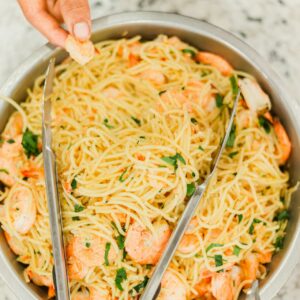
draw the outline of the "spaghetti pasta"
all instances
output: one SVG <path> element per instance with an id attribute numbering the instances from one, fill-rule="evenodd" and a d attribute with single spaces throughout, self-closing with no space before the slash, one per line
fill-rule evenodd
<path id="1" fill-rule="evenodd" d="M 198 50 L 174 37 L 159 36 L 154 40 L 145 42 L 138 38 L 103 41 L 96 45 L 96 55 L 87 65 L 81 66 L 69 59 L 58 66 L 52 98 L 53 108 L 53 146 L 57 159 L 60 198 L 63 214 L 64 233 L 67 244 L 68 267 L 72 299 L 138 299 L 159 258 L 170 235 L 197 183 L 203 181 L 209 172 L 212 157 L 224 134 L 238 80 L 245 77 L 254 80 L 250 75 L 227 68 L 225 73 L 220 71 L 217 64 L 201 60 Z M 282 147 L 281 138 L 273 128 L 273 117 L 266 118 L 265 111 L 253 111 L 248 108 L 250 97 L 248 92 L 248 101 L 240 100 L 234 126 L 218 168 L 164 279 L 160 299 L 229 299 L 236 299 L 241 291 L 257 278 L 264 278 L 267 273 L 265 264 L 271 261 L 272 254 L 281 248 L 288 217 L 287 208 L 294 188 L 288 187 L 289 174 L 280 169 L 280 159 L 286 149 Z M 20 262 L 25 264 L 25 279 L 49 288 L 49 298 L 54 295 L 52 276 L 53 263 L 45 187 L 42 169 L 41 137 L 41 115 L 40 108 L 44 76 L 40 76 L 28 93 L 28 99 L 19 106 L 9 99 L 1 97 L 19 109 L 12 117 L 21 116 L 18 122 L 9 122 L 3 134 L 3 141 L 0 151 L 6 157 L 5 164 L 0 158 L 0 180 L 12 179 L 0 194 L 1 208 L 0 220 L 8 242 Z M 19 188 L 27 190 L 29 199 L 19 199 L 17 192 Z M 26 230 L 17 226 L 21 221 L 27 225 Z M 10 157 L 5 154 L 5 147 L 9 147 Z M 27 219 L 30 214 L 32 225 Z M 176 287 L 179 292 L 173 296 Z"/>

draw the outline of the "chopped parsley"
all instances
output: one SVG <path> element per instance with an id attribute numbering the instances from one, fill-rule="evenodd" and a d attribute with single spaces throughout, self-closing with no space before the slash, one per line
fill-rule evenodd
<path id="1" fill-rule="evenodd" d="M 79 221 L 80 219 L 80 217 L 78 216 L 73 216 L 72 219 L 74 221 Z"/>
<path id="2" fill-rule="evenodd" d="M 275 216 L 274 220 L 276 221 L 279 221 L 288 220 L 290 216 L 288 211 L 286 210 L 284 210 L 280 212 Z"/>
<path id="3" fill-rule="evenodd" d="M 141 120 L 139 120 L 139 119 L 132 116 L 131 115 L 131 119 L 139 126 L 141 126 Z"/>
<path id="4" fill-rule="evenodd" d="M 145 288 L 149 280 L 149 277 L 147 276 L 145 276 L 143 281 L 132 288 L 134 289 L 131 290 L 131 294 L 133 290 L 137 291 L 135 292 L 138 293 L 143 289 Z"/>
<path id="5" fill-rule="evenodd" d="M 196 57 L 196 52 L 195 51 L 191 49 L 186 48 L 181 50 L 184 54 L 190 54 L 191 57 L 194 58 Z"/>
<path id="6" fill-rule="evenodd" d="M 189 183 L 191 184 L 187 184 L 187 194 L 185 194 L 189 197 L 191 197 L 194 193 L 196 189 L 195 184 L 193 183 Z"/>
<path id="7" fill-rule="evenodd" d="M 253 234 L 254 230 L 254 224 L 257 224 L 263 222 L 261 220 L 254 218 L 254 219 L 249 228 L 249 233 L 252 234 Z"/>
<path id="8" fill-rule="evenodd" d="M 77 204 L 75 204 L 74 207 L 74 211 L 77 213 L 82 211 L 86 208 L 84 206 Z"/>
<path id="9" fill-rule="evenodd" d="M 31 156 L 37 156 L 40 152 L 38 148 L 38 135 L 36 135 L 27 128 L 24 133 L 22 139 L 22 145 L 26 155 L 27 155 L 28 159 Z"/>
<path id="10" fill-rule="evenodd" d="M 71 187 L 73 190 L 77 188 L 77 181 L 75 177 L 74 177 L 72 181 L 71 182 Z"/>
<path id="11" fill-rule="evenodd" d="M 11 144 L 15 143 L 15 140 L 14 139 L 10 139 L 6 141 L 8 142 L 7 143 Z"/>
<path id="12" fill-rule="evenodd" d="M 230 132 L 229 136 L 226 143 L 226 147 L 228 147 L 232 148 L 234 145 L 235 140 L 236 136 L 236 126 L 233 124 L 231 129 Z"/>
<path id="13" fill-rule="evenodd" d="M 86 248 L 90 248 L 91 244 L 90 242 L 86 242 L 85 244 Z"/>
<path id="14" fill-rule="evenodd" d="M 128 169 L 127 167 L 122 173 L 119 178 L 120 183 L 121 182 L 123 182 L 127 179 L 125 178 L 124 177 L 124 176 L 126 173 Z"/>
<path id="15" fill-rule="evenodd" d="M 182 154 L 177 153 L 173 156 L 163 157 L 161 159 L 168 164 L 172 165 L 173 167 L 174 165 L 175 171 L 178 167 L 178 161 L 179 161 L 184 164 L 186 164 L 186 162 L 182 156 L 180 155 Z"/>
<path id="16" fill-rule="evenodd" d="M 241 214 L 236 215 L 238 216 L 238 223 L 240 223 L 242 221 L 243 217 L 243 215 Z"/>
<path id="17" fill-rule="evenodd" d="M 166 90 L 163 90 L 159 92 L 159 96 L 163 95 L 162 94 L 166 92 Z"/>
<path id="18" fill-rule="evenodd" d="M 237 78 L 233 75 L 230 77 L 230 81 L 232 90 L 232 94 L 234 98 L 237 96 L 239 87 L 238 86 Z"/>
<path id="19" fill-rule="evenodd" d="M 222 255 L 216 255 L 214 256 L 215 262 L 215 266 L 218 267 L 223 265 L 223 259 Z"/>
<path id="20" fill-rule="evenodd" d="M 121 291 L 123 291 L 124 290 L 121 284 L 122 284 L 123 281 L 127 279 L 127 274 L 125 269 L 124 268 L 120 268 L 119 270 L 118 268 L 115 279 L 115 284 L 117 288 Z"/>
<path id="21" fill-rule="evenodd" d="M 109 124 L 109 121 L 106 117 L 103 122 L 104 125 L 109 129 L 115 128 L 113 126 Z"/>
<path id="22" fill-rule="evenodd" d="M 197 147 L 199 148 L 198 149 L 202 151 L 204 151 L 204 149 L 201 145 Z"/>
<path id="23" fill-rule="evenodd" d="M 141 136 L 138 138 L 142 139 L 146 139 L 146 137 L 145 136 Z"/>
<path id="24" fill-rule="evenodd" d="M 119 249 L 122 250 L 125 248 L 125 236 L 120 234 L 120 236 L 119 234 L 116 238 L 117 244 Z"/>
<path id="25" fill-rule="evenodd" d="M 146 269 L 148 269 L 148 270 L 152 268 L 154 266 L 151 264 L 146 264 Z"/>
<path id="26" fill-rule="evenodd" d="M 2 168 L 1 170 L 0 168 L 0 172 L 4 173 L 9 174 L 9 173 L 6 169 Z"/>
<path id="27" fill-rule="evenodd" d="M 208 252 L 213 248 L 218 247 L 222 247 L 223 245 L 224 244 L 216 243 L 212 243 L 206 248 L 206 252 Z"/>
<path id="28" fill-rule="evenodd" d="M 278 236 L 275 241 L 274 244 L 276 251 L 278 251 L 282 249 L 283 249 L 284 243 L 284 237 L 282 236 Z"/>
<path id="29" fill-rule="evenodd" d="M 231 158 L 232 158 L 238 154 L 240 152 L 237 151 L 235 151 L 230 153 L 227 155 Z"/>
<path id="30" fill-rule="evenodd" d="M 198 122 L 195 118 L 191 118 L 191 122 L 194 124 L 197 124 Z"/>
<path id="31" fill-rule="evenodd" d="M 239 256 L 239 255 L 241 248 L 239 246 L 235 245 L 233 249 L 233 253 L 235 256 Z"/>
<path id="32" fill-rule="evenodd" d="M 216 104 L 217 107 L 220 108 L 223 106 L 223 96 L 219 94 L 217 94 L 215 98 Z"/>
<path id="33" fill-rule="evenodd" d="M 105 256 L 104 254 L 105 265 L 108 266 L 109 264 L 109 262 L 108 257 L 111 246 L 111 243 L 107 242 L 105 246 Z"/>
<path id="34" fill-rule="evenodd" d="M 264 128 L 265 132 L 269 134 L 271 130 L 272 124 L 268 119 L 263 116 L 259 116 L 258 119 L 259 125 Z"/>

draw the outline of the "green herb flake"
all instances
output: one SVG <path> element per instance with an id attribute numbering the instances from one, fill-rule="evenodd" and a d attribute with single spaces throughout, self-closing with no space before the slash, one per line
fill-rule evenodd
<path id="1" fill-rule="evenodd" d="M 131 115 L 131 119 L 139 126 L 141 126 L 141 120 L 139 120 L 139 119 L 132 116 Z"/>
<path id="2" fill-rule="evenodd" d="M 27 128 L 24 133 L 22 139 L 22 145 L 26 155 L 29 159 L 30 156 L 37 156 L 40 152 L 38 148 L 38 135 L 36 135 Z"/>
<path id="3" fill-rule="evenodd" d="M 235 157 L 239 152 L 237 151 L 235 151 L 230 153 L 227 155 L 231 158 Z"/>
<path id="4" fill-rule="evenodd" d="M 15 143 L 15 140 L 14 139 L 10 139 L 6 141 L 8 142 L 7 143 L 11 144 Z"/>
<path id="5" fill-rule="evenodd" d="M 72 219 L 74 221 L 79 221 L 80 219 L 80 217 L 78 216 L 73 216 Z"/>
<path id="6" fill-rule="evenodd" d="M 202 151 L 204 151 L 204 149 L 201 145 L 197 147 L 199 148 L 198 149 Z"/>
<path id="7" fill-rule="evenodd" d="M 0 172 L 7 174 L 9 174 L 8 170 L 7 170 L 3 168 L 1 170 L 0 168 Z"/>
<path id="8" fill-rule="evenodd" d="M 235 140 L 236 136 L 236 126 L 233 124 L 231 129 L 230 132 L 229 136 L 226 143 L 226 147 L 228 147 L 232 148 L 234 145 Z"/>
<path id="9" fill-rule="evenodd" d="M 84 206 L 77 204 L 75 204 L 74 207 L 74 211 L 77 213 L 82 211 L 86 208 Z"/>
<path id="10" fill-rule="evenodd" d="M 176 153 L 177 154 L 173 156 L 163 157 L 161 159 L 168 164 L 172 165 L 175 169 L 175 171 L 178 167 L 178 161 L 179 161 L 184 164 L 186 164 L 186 162 L 182 156 L 180 155 L 182 154 Z"/>
<path id="11" fill-rule="evenodd" d="M 278 236 L 275 241 L 274 244 L 276 251 L 278 251 L 282 249 L 283 249 L 284 243 L 284 237 L 282 236 Z"/>
<path id="12" fill-rule="evenodd" d="M 147 270 L 151 270 L 153 266 L 152 264 L 146 264 L 146 268 Z"/>
<path id="13" fill-rule="evenodd" d="M 249 228 L 249 234 L 253 234 L 254 230 L 254 226 L 252 222 Z"/>
<path id="14" fill-rule="evenodd" d="M 195 118 L 191 118 L 191 122 L 194 124 L 197 124 L 198 122 Z"/>
<path id="15" fill-rule="evenodd" d="M 163 90 L 159 92 L 159 96 L 160 96 L 166 92 L 166 90 Z"/>
<path id="16" fill-rule="evenodd" d="M 269 134 L 271 130 L 272 124 L 268 119 L 263 116 L 259 116 L 258 119 L 259 125 L 264 128 L 265 132 L 268 134 Z"/>
<path id="17" fill-rule="evenodd" d="M 145 288 L 149 280 L 149 277 L 147 276 L 145 276 L 143 281 L 137 285 L 133 287 L 133 291 L 134 290 L 137 292 L 135 293 L 140 293 L 141 290 Z"/>
<path id="18" fill-rule="evenodd" d="M 275 216 L 274 220 L 277 221 L 281 221 L 288 220 L 290 216 L 288 211 L 286 210 L 284 210 L 280 212 Z"/>
<path id="19" fill-rule="evenodd" d="M 127 279 L 127 274 L 125 269 L 124 268 L 120 268 L 119 270 L 118 268 L 115 279 L 115 284 L 117 288 L 121 291 L 123 291 L 124 290 L 122 286 L 122 282 Z"/>
<path id="20" fill-rule="evenodd" d="M 146 139 L 146 137 L 145 136 L 141 136 L 138 138 L 142 139 Z"/>
<path id="21" fill-rule="evenodd" d="M 196 189 L 196 188 L 194 183 L 189 183 L 191 184 L 187 184 L 187 191 L 186 195 L 189 197 L 191 197 L 194 193 Z"/>
<path id="22" fill-rule="evenodd" d="M 72 181 L 71 182 L 71 187 L 73 190 L 77 188 L 77 181 L 75 177 L 74 177 Z"/>
<path id="23" fill-rule="evenodd" d="M 196 52 L 195 51 L 191 49 L 186 48 L 181 50 L 184 54 L 190 54 L 191 57 L 194 58 L 196 57 Z"/>
<path id="24" fill-rule="evenodd" d="M 107 242 L 105 246 L 105 253 L 104 258 L 106 267 L 107 266 L 109 266 L 109 262 L 108 257 L 111 246 L 111 243 Z"/>
<path id="25" fill-rule="evenodd" d="M 117 244 L 119 249 L 122 250 L 125 248 L 125 236 L 120 234 L 120 235 L 117 236 L 116 239 Z"/>
<path id="26" fill-rule="evenodd" d="M 90 242 L 86 242 L 85 244 L 86 248 L 90 248 L 91 244 Z"/>
<path id="27" fill-rule="evenodd" d="M 113 126 L 109 124 L 109 121 L 106 117 L 103 122 L 104 125 L 109 129 L 115 128 Z"/>
<path id="28" fill-rule="evenodd" d="M 237 78 L 233 75 L 229 78 L 230 80 L 231 86 L 233 98 L 235 98 L 237 96 L 239 87 L 238 86 Z"/>
<path id="29" fill-rule="evenodd" d="M 215 262 L 215 266 L 218 267 L 223 265 L 223 259 L 222 255 L 216 255 L 214 256 Z"/>
<path id="30" fill-rule="evenodd" d="M 122 173 L 119 178 L 120 183 L 121 182 L 123 182 L 127 179 L 125 178 L 124 177 L 124 176 L 126 173 L 128 169 L 127 167 Z"/>
<path id="31" fill-rule="evenodd" d="M 206 252 L 208 252 L 212 249 L 216 247 L 221 247 L 225 245 L 217 243 L 212 243 L 206 248 Z"/>
<path id="32" fill-rule="evenodd" d="M 238 223 L 242 223 L 241 222 L 243 219 L 243 215 L 241 214 L 236 215 L 238 216 Z"/>
<path id="33" fill-rule="evenodd" d="M 215 98 L 216 105 L 219 109 L 220 108 L 223 106 L 223 96 L 219 94 L 217 94 Z"/>
<path id="34" fill-rule="evenodd" d="M 235 256 L 239 256 L 239 255 L 241 248 L 239 246 L 235 245 L 233 249 L 233 253 Z"/>
<path id="35" fill-rule="evenodd" d="M 178 160 L 185 165 L 186 165 L 186 161 L 184 159 L 181 155 L 182 154 L 176 153 L 176 156 L 177 160 Z"/>

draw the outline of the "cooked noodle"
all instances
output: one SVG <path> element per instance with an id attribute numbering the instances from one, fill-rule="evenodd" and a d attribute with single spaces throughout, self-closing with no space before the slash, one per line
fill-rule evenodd
<path id="1" fill-rule="evenodd" d="M 139 38 L 104 41 L 97 44 L 98 55 L 84 67 L 69 60 L 58 66 L 52 98 L 53 108 L 53 147 L 57 160 L 60 199 L 63 212 L 64 233 L 67 245 L 74 235 L 84 238 L 88 249 L 90 238 L 96 236 L 110 243 L 110 251 L 116 252 L 116 257 L 106 265 L 90 266 L 83 279 L 70 281 L 72 296 L 92 289 L 108 291 L 111 299 L 132 299 L 142 292 L 132 289 L 144 280 L 145 276 L 150 277 L 154 266 L 135 262 L 128 254 L 123 260 L 123 250 L 118 243 L 117 236 L 126 236 L 129 227 L 136 222 L 156 234 L 156 223 L 167 222 L 172 230 L 185 207 L 193 183 L 202 182 L 209 172 L 212 157 L 224 134 L 234 96 L 230 77 L 221 74 L 216 67 L 197 63 L 191 56 L 195 48 L 160 35 L 156 40 L 139 43 Z M 169 268 L 186 285 L 188 299 L 194 299 L 199 292 L 195 286 L 210 272 L 230 271 L 233 265 L 238 266 L 251 253 L 273 253 L 276 249 L 275 242 L 284 235 L 287 219 L 278 221 L 273 218 L 288 206 L 293 189 L 288 186 L 289 174 L 280 169 L 278 161 L 281 154 L 277 138 L 273 130 L 269 134 L 258 123 L 258 115 L 252 114 L 248 126 L 243 125 L 243 111 L 250 111 L 241 100 L 235 121 L 235 137 L 233 147 L 227 147 L 214 176 L 194 218 L 196 222 L 191 234 L 196 237 L 196 244 L 189 253 L 177 251 Z M 25 277 L 28 282 L 33 273 L 46 276 L 51 282 L 53 262 L 46 196 L 43 176 L 21 176 L 16 176 L 14 186 L 4 189 L 0 196 L 3 206 L 1 217 L 2 228 L 15 240 L 21 250 L 17 259 L 26 265 Z M 22 114 L 24 127 L 41 137 L 41 100 L 44 76 L 36 80 L 32 89 L 28 90 L 28 99 L 19 106 L 6 98 L 1 97 L 16 107 Z M 36 209 L 36 220 L 28 232 L 22 234 L 15 229 L 11 206 L 15 207 L 13 195 L 21 187 L 26 187 L 33 193 Z M 124 268 L 128 277 L 122 281 L 122 292 L 116 284 L 116 275 L 119 268 Z M 30 157 L 30 163 L 37 169 L 42 170 L 42 153 Z M 235 290 L 235 300 L 241 289 L 253 280 L 243 279 Z M 261 263 L 257 276 L 263 279 L 267 273 L 266 268 Z M 252 77 L 248 74 L 233 71 L 233 77 Z M 215 104 L 215 94 L 223 95 L 222 103 Z M 209 279 L 207 290 L 202 296 L 210 293 Z M 23 154 L 17 159 L 28 160 Z M 192 51 L 182 51 L 181 47 Z"/>

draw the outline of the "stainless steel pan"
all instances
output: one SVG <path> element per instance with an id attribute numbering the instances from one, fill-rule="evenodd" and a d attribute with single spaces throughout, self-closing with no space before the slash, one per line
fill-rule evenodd
<path id="1" fill-rule="evenodd" d="M 125 13 L 109 16 L 95 20 L 93 26 L 93 42 L 114 38 L 119 38 L 125 34 L 129 36 L 140 35 L 147 39 L 151 39 L 160 34 L 175 35 L 198 48 L 211 51 L 222 55 L 236 68 L 246 71 L 254 75 L 272 98 L 274 112 L 278 114 L 287 129 L 293 144 L 293 150 L 289 165 L 292 183 L 300 179 L 300 160 L 299 156 L 300 150 L 300 108 L 296 101 L 289 95 L 288 91 L 267 63 L 252 49 L 236 37 L 212 25 L 194 19 L 172 14 L 151 12 L 136 12 L 132 13 Z M 266 279 L 261 282 L 261 299 L 269 300 L 277 293 L 289 276 L 298 259 L 298 255 L 300 243 L 300 216 L 299 212 L 300 200 L 300 191 L 294 194 L 291 206 L 291 219 L 288 226 L 284 250 L 275 256 L 269 268 L 269 273 Z M 32 85 L 36 77 L 44 73 L 50 57 L 55 57 L 58 62 L 62 61 L 67 55 L 63 50 L 50 48 L 50 44 L 42 47 L 23 63 L 6 82 L 0 92 L 19 101 L 25 100 L 26 89 Z M 23 277 L 23 266 L 15 261 L 15 257 L 5 242 L 2 232 L 0 232 L 0 272 L 17 296 L 22 300 L 33 299 L 47 299 L 46 291 L 32 284 L 25 284 Z M 7 121 L 12 110 L 8 105 L 0 103 L 0 129 L 2 129 Z"/>

